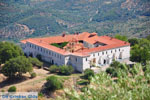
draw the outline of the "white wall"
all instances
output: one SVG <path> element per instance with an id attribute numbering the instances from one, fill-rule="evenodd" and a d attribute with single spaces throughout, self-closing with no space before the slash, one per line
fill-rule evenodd
<path id="1" fill-rule="evenodd" d="M 89 60 L 87 61 L 85 60 L 86 58 L 83 58 L 84 63 L 83 64 L 83 69 L 89 68 L 90 64 L 90 61 L 95 58 L 96 60 L 95 66 L 96 65 L 97 66 L 101 66 L 101 67 L 112 63 L 113 58 L 114 60 L 114 54 L 115 56 L 115 60 L 121 61 L 119 60 L 129 59 L 130 55 L 130 46 L 124 46 L 126 47 L 116 48 L 112 49 L 98 52 L 92 53 L 91 52 L 90 57 L 87 58 Z M 120 56 L 122 53 L 122 58 L 120 58 Z M 106 61 L 104 65 L 104 59 Z"/>
<path id="2" fill-rule="evenodd" d="M 84 71 L 83 70 L 83 61 L 82 57 L 71 55 L 67 56 L 65 58 L 65 64 L 67 65 L 71 65 L 75 68 L 74 69 L 80 72 Z"/>
<path id="3" fill-rule="evenodd" d="M 48 62 L 52 62 L 53 59 L 54 64 L 61 65 L 71 65 L 75 68 L 74 69 L 80 72 L 84 72 L 82 71 L 88 68 L 90 68 L 90 61 L 94 58 L 96 58 L 96 62 L 95 65 L 98 66 L 103 66 L 111 63 L 114 58 L 113 57 L 115 54 L 115 59 L 119 61 L 120 60 L 127 59 L 129 59 L 130 55 L 130 46 L 128 46 L 117 48 L 112 49 L 98 52 L 91 53 L 90 56 L 84 57 L 77 56 L 73 55 L 69 55 L 65 56 L 52 51 L 44 48 L 43 47 L 41 52 L 41 47 L 36 46 L 33 44 L 27 42 L 26 44 L 22 45 L 24 53 L 25 52 L 28 56 L 31 52 L 33 55 L 33 57 L 36 57 L 37 54 L 40 54 L 42 57 L 42 59 Z M 120 59 L 120 55 L 122 52 L 122 58 Z M 106 60 L 106 64 L 104 64 L 104 60 Z"/>
<path id="4" fill-rule="evenodd" d="M 58 53 L 52 51 L 45 48 L 40 47 L 30 43 L 28 43 L 24 46 L 26 47 L 22 50 L 28 55 L 31 53 L 32 53 L 34 58 L 35 57 L 39 54 L 42 56 L 42 60 L 52 63 L 52 59 L 53 61 L 53 63 L 57 65 L 64 65 L 65 64 L 64 59 L 65 61 L 64 57 L 65 56 Z"/>

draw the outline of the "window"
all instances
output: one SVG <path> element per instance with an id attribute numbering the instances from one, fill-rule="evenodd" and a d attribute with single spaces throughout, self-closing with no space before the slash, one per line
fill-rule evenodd
<path id="1" fill-rule="evenodd" d="M 98 55 L 99 57 L 99 52 Z"/>
<path id="2" fill-rule="evenodd" d="M 76 57 L 76 61 L 77 63 L 77 59 Z"/>
<path id="3" fill-rule="evenodd" d="M 41 51 L 42 53 L 42 49 L 41 47 Z"/>
<path id="4" fill-rule="evenodd" d="M 51 52 L 49 50 L 49 55 L 51 55 Z"/>
<path id="5" fill-rule="evenodd" d="M 120 52 L 120 49 L 119 50 Z"/>
<path id="6" fill-rule="evenodd" d="M 107 50 L 106 53 L 107 55 Z"/>
<path id="7" fill-rule="evenodd" d="M 86 60 L 87 62 L 87 57 Z"/>
<path id="8" fill-rule="evenodd" d="M 116 48 L 115 51 L 116 53 Z"/>
<path id="9" fill-rule="evenodd" d="M 104 52 L 101 53 L 104 55 Z"/>
<path id="10" fill-rule="evenodd" d="M 111 52 L 112 54 L 112 49 Z"/>
<path id="11" fill-rule="evenodd" d="M 95 54 L 92 55 L 95 56 Z"/>

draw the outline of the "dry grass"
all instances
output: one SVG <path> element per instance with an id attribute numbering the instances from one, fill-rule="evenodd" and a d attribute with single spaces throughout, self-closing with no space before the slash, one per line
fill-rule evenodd
<path id="1" fill-rule="evenodd" d="M 34 69 L 34 71 L 37 75 L 38 76 L 32 79 L 30 79 L 30 75 L 28 73 L 24 75 L 26 78 L 27 79 L 23 81 L 15 84 L 11 84 L 3 87 L 0 89 L 7 91 L 10 86 L 12 86 L 12 85 L 17 87 L 17 92 L 21 92 L 34 91 L 39 91 L 40 90 L 42 86 L 45 82 L 46 77 L 50 75 L 49 72 L 42 69 Z M 0 75 L 0 84 L 1 82 L 6 80 L 6 77 L 1 74 Z"/>

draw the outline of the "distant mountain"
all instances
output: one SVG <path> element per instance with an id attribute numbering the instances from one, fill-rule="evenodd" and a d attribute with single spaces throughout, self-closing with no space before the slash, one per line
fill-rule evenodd
<path id="1" fill-rule="evenodd" d="M 1 0 L 0 3 L 0 40 L 12 40 L 17 41 L 24 38 L 40 36 L 45 36 L 61 34 L 63 32 L 70 33 L 87 31 L 90 32 L 96 32 L 100 35 L 109 34 L 121 34 L 129 36 L 144 37 L 150 33 L 150 0 Z"/>

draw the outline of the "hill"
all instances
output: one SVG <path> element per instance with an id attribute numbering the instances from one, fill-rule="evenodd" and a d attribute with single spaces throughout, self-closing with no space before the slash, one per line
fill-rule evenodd
<path id="1" fill-rule="evenodd" d="M 0 40 L 12 40 L 17 41 L 24 38 L 42 36 L 56 35 L 60 34 L 65 31 L 67 33 L 81 32 L 85 31 L 92 32 L 96 32 L 100 35 L 113 33 L 111 34 L 117 34 L 115 33 L 126 35 L 132 37 L 144 37 L 150 34 L 150 28 L 149 30 L 150 22 L 150 0 L 8 0 L 1 0 L 0 3 Z"/>

